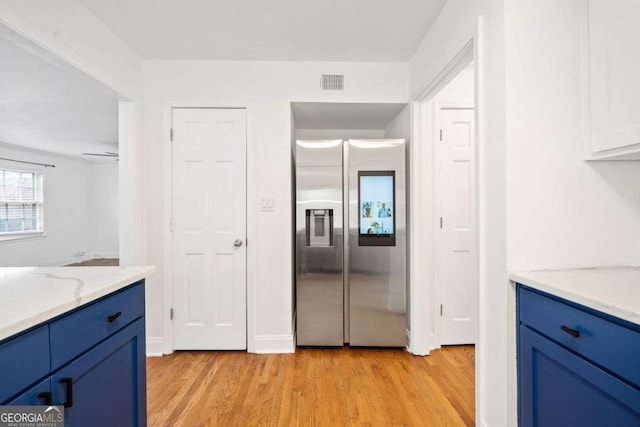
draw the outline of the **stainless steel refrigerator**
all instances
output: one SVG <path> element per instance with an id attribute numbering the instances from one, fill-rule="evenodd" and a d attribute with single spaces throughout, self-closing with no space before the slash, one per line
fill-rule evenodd
<path id="1" fill-rule="evenodd" d="M 406 178 L 405 171 L 406 145 L 404 140 L 323 140 L 319 141 L 296 141 L 295 153 L 296 173 L 296 290 L 297 344 L 305 346 L 341 346 L 346 343 L 355 346 L 406 346 L 406 286 L 407 282 L 406 247 Z"/>

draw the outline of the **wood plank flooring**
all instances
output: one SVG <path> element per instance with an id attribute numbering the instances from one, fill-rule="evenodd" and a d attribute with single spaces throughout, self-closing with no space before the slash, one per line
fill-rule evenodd
<path id="1" fill-rule="evenodd" d="M 258 355 L 242 352 L 177 352 L 168 356 L 147 359 L 148 426 L 349 426 L 475 426 L 474 369 L 475 350 L 473 346 L 456 346 L 434 351 L 427 357 L 413 356 L 403 350 L 350 348 L 338 349 L 297 349 L 296 354 Z"/>
<path id="2" fill-rule="evenodd" d="M 96 259 L 91 259 L 80 262 L 67 265 L 67 266 L 71 266 L 75 267 L 80 266 L 119 266 L 119 258 L 94 258 Z"/>

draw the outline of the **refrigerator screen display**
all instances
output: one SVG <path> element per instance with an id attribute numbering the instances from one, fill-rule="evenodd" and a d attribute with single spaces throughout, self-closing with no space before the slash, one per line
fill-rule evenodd
<path id="1" fill-rule="evenodd" d="M 395 171 L 360 171 L 358 175 L 359 183 L 359 225 L 360 245 L 375 246 L 386 246 L 395 244 Z"/>

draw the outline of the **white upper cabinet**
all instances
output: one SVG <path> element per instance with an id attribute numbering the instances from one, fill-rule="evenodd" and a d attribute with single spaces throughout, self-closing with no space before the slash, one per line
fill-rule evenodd
<path id="1" fill-rule="evenodd" d="M 589 159 L 631 159 L 640 160 L 640 0 L 587 0 L 585 14 L 585 89 L 586 93 L 585 120 Z"/>

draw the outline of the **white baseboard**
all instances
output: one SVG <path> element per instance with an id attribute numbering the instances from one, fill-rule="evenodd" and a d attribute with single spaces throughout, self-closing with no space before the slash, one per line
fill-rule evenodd
<path id="1" fill-rule="evenodd" d="M 163 350 L 164 341 L 163 338 L 146 338 L 146 353 L 147 357 L 156 357 L 163 356 L 164 353 Z"/>
<path id="2" fill-rule="evenodd" d="M 255 339 L 254 353 L 259 354 L 270 354 L 291 353 L 295 352 L 294 338 L 293 335 L 264 335 L 260 336 L 256 336 Z M 146 340 L 146 353 L 147 357 L 157 357 L 165 355 L 163 338 L 148 337 Z"/>
<path id="3" fill-rule="evenodd" d="M 286 335 L 262 335 L 254 337 L 254 353 L 261 354 L 293 353 L 295 352 L 294 337 L 291 333 Z"/>

